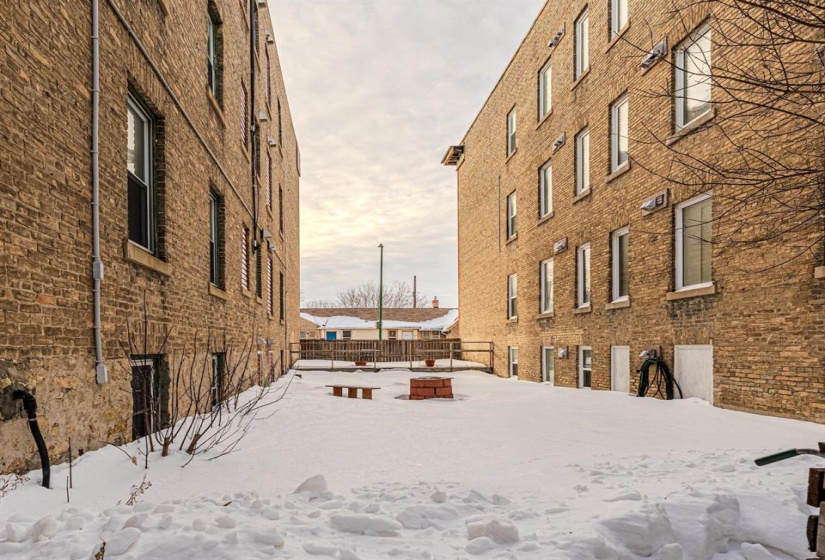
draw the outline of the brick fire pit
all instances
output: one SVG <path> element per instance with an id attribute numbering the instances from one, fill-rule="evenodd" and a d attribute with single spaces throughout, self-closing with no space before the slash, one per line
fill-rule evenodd
<path id="1" fill-rule="evenodd" d="M 430 377 L 410 378 L 410 400 L 420 400 L 436 398 L 453 398 L 453 395 L 451 382 L 452 378 Z"/>

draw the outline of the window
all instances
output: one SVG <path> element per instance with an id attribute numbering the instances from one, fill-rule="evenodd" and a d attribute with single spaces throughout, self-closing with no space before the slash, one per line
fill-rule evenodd
<path id="1" fill-rule="evenodd" d="M 388 333 L 388 339 L 391 340 L 396 340 L 397 338 L 397 330 L 389 330 Z"/>
<path id="2" fill-rule="evenodd" d="M 516 141 L 516 109 L 514 108 L 507 114 L 507 156 L 509 156 L 515 152 L 517 146 Z"/>
<path id="3" fill-rule="evenodd" d="M 267 151 L 266 179 L 266 185 L 267 189 L 266 193 L 267 201 L 267 206 L 271 211 L 273 202 L 272 181 L 272 159 L 270 154 L 268 150 Z"/>
<path id="4" fill-rule="evenodd" d="M 342 339 L 345 340 L 351 340 L 352 336 L 352 331 L 350 330 L 346 330 L 342 331 Z"/>
<path id="5" fill-rule="evenodd" d="M 549 114 L 552 108 L 552 70 L 551 61 L 548 61 L 539 73 L 539 120 L 540 120 Z"/>
<path id="6" fill-rule="evenodd" d="M 555 360 L 554 348 L 545 346 L 546 347 L 542 347 L 542 380 L 545 382 L 554 383 L 554 358 Z"/>
<path id="7" fill-rule="evenodd" d="M 512 274 L 508 276 L 508 306 L 507 315 L 508 319 L 513 319 L 517 318 L 517 274 Z"/>
<path id="8" fill-rule="evenodd" d="M 710 29 L 708 25 L 704 25 L 688 37 L 675 51 L 675 92 L 676 128 L 680 129 L 711 109 L 711 42 Z"/>
<path id="9" fill-rule="evenodd" d="M 263 288 L 262 265 L 262 250 L 260 245 L 255 252 L 255 285 L 256 289 L 255 291 L 257 298 L 263 298 Z"/>
<path id="10" fill-rule="evenodd" d="M 213 409 L 218 406 L 224 399 L 224 382 L 225 360 L 225 355 L 222 353 L 212 354 L 212 372 L 211 395 L 211 404 Z"/>
<path id="11" fill-rule="evenodd" d="M 590 259 L 591 253 L 590 244 L 586 243 L 578 247 L 577 254 L 577 303 L 578 307 L 589 307 L 591 300 L 591 287 L 590 283 L 591 277 L 590 266 Z"/>
<path id="12" fill-rule="evenodd" d="M 611 142 L 610 146 L 611 156 L 611 162 L 610 166 L 611 172 L 618 170 L 623 164 L 627 163 L 629 156 L 628 145 L 629 141 L 628 136 L 628 115 L 629 107 L 627 95 L 625 95 L 611 105 L 611 112 L 610 116 L 611 128 Z"/>
<path id="13" fill-rule="evenodd" d="M 541 218 L 547 216 L 553 212 L 552 189 L 552 162 L 547 161 L 540 169 L 539 176 L 539 217 Z"/>
<path id="14" fill-rule="evenodd" d="M 245 226 L 242 231 L 241 267 L 241 285 L 244 290 L 250 291 L 249 265 L 250 230 Z"/>
<path id="15" fill-rule="evenodd" d="M 585 128 L 578 133 L 575 140 L 576 156 L 575 162 L 576 190 L 577 195 L 590 190 L 589 143 L 589 128 Z"/>
<path id="16" fill-rule="evenodd" d="M 285 281 L 285 276 L 283 272 L 279 273 L 279 319 L 283 322 L 285 318 L 285 288 L 286 290 Z"/>
<path id="17" fill-rule="evenodd" d="M 265 49 L 265 61 L 266 69 L 265 67 L 266 75 L 266 88 L 267 102 L 271 107 L 271 95 L 272 91 L 271 84 L 271 66 L 270 57 L 268 49 Z"/>
<path id="18" fill-rule="evenodd" d="M 509 347 L 509 373 L 510 377 L 518 377 L 518 347 Z"/>
<path id="19" fill-rule="evenodd" d="M 210 211 L 209 215 L 210 225 L 210 282 L 219 288 L 223 288 L 223 237 L 221 227 L 222 201 L 218 194 L 213 191 L 210 194 Z"/>
<path id="20" fill-rule="evenodd" d="M 280 99 L 277 99 L 277 113 L 278 135 L 278 145 L 282 147 L 283 136 L 282 121 L 281 106 Z"/>
<path id="21" fill-rule="evenodd" d="M 612 302 L 626 301 L 629 297 L 628 281 L 629 283 L 628 252 L 629 229 L 626 227 L 613 232 L 611 241 L 612 249 Z"/>
<path id="22" fill-rule="evenodd" d="M 127 171 L 128 193 L 128 222 L 129 240 L 154 253 L 155 249 L 155 217 L 154 207 L 155 199 L 153 142 L 154 144 L 154 122 L 148 112 L 137 99 L 130 95 L 127 102 Z"/>
<path id="23" fill-rule="evenodd" d="M 579 388 L 592 388 L 592 352 L 591 347 L 581 346 L 578 353 L 578 360 Z"/>
<path id="24" fill-rule="evenodd" d="M 611 40 L 617 36 L 624 28 L 628 22 L 628 0 L 611 0 L 610 7 L 611 16 L 610 35 Z"/>
<path id="25" fill-rule="evenodd" d="M 712 200 L 710 194 L 703 194 L 680 204 L 676 208 L 676 290 L 712 285 Z"/>
<path id="26" fill-rule="evenodd" d="M 240 100 L 241 104 L 241 138 L 243 147 L 248 149 L 248 142 L 249 120 L 247 97 L 247 91 L 243 82 L 241 84 Z"/>
<path id="27" fill-rule="evenodd" d="M 267 264 L 267 313 L 269 317 L 274 316 L 274 287 L 273 264 L 273 260 L 269 256 Z"/>
<path id="28" fill-rule="evenodd" d="M 586 8 L 575 22 L 575 28 L 574 79 L 577 79 L 585 73 L 589 67 L 589 16 Z"/>
<path id="29" fill-rule="evenodd" d="M 517 233 L 516 214 L 516 194 L 514 190 L 506 199 L 507 215 L 506 231 L 507 239 L 511 239 Z"/>
<path id="30" fill-rule="evenodd" d="M 540 262 L 540 313 L 549 313 L 554 311 L 554 296 L 553 292 L 554 272 L 554 263 L 552 258 Z"/>
<path id="31" fill-rule="evenodd" d="M 214 98 L 220 102 L 221 98 L 221 90 L 220 86 L 221 74 L 221 66 L 219 57 L 220 49 L 220 27 L 221 23 L 218 17 L 215 9 L 211 2 L 208 9 L 207 28 L 208 86 Z"/>
<path id="32" fill-rule="evenodd" d="M 163 355 L 157 356 L 138 355 L 130 357 L 131 373 L 131 385 L 133 401 L 132 422 L 132 439 L 138 439 L 153 433 L 157 430 L 168 426 L 170 417 L 170 399 L 169 392 L 170 380 L 169 367 Z"/>
<path id="33" fill-rule="evenodd" d="M 283 189 L 281 185 L 279 185 L 279 191 L 278 195 L 279 203 L 279 224 L 280 232 L 284 234 L 284 193 Z"/>

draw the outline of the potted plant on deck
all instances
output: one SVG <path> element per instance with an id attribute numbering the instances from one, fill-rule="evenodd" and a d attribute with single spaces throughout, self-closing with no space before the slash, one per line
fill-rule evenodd
<path id="1" fill-rule="evenodd" d="M 425 366 L 430 368 L 435 366 L 436 359 L 425 359 Z"/>

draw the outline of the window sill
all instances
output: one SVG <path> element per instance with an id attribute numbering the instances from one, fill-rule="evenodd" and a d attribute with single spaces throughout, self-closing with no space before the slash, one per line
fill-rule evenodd
<path id="1" fill-rule="evenodd" d="M 506 239 L 505 245 L 509 245 L 518 239 L 518 233 L 517 233 Z"/>
<path id="2" fill-rule="evenodd" d="M 683 289 L 672 292 L 668 292 L 666 295 L 666 301 L 672 301 L 696 297 L 711 295 L 715 294 L 717 292 L 715 283 L 711 283 L 708 285 L 701 285 L 694 287 L 683 288 Z"/>
<path id="3" fill-rule="evenodd" d="M 169 10 L 167 0 L 157 0 L 157 2 L 164 16 L 168 16 L 169 14 Z"/>
<path id="4" fill-rule="evenodd" d="M 554 217 L 554 212 L 552 211 L 547 214 L 539 218 L 537 222 L 537 226 L 541 225 L 548 222 L 550 219 Z"/>
<path id="5" fill-rule="evenodd" d="M 516 148 L 508 155 L 507 156 L 504 163 L 506 164 L 515 156 L 518 151 L 518 149 Z"/>
<path id="6" fill-rule="evenodd" d="M 575 204 L 586 198 L 590 196 L 592 192 L 591 188 L 588 187 L 588 188 L 577 195 L 573 198 L 572 203 Z"/>
<path id="7" fill-rule="evenodd" d="M 570 89 L 572 91 L 576 89 L 584 80 L 589 74 L 590 70 L 590 67 L 588 66 L 579 77 L 575 79 Z"/>
<path id="8" fill-rule="evenodd" d="M 549 312 L 544 312 L 539 314 L 537 317 L 538 320 L 550 319 L 555 317 L 554 311 L 547 311 Z"/>
<path id="9" fill-rule="evenodd" d="M 272 210 L 269 206 L 266 206 L 267 213 L 269 217 L 269 218 L 273 219 L 274 217 Z"/>
<path id="10" fill-rule="evenodd" d="M 242 295 L 247 298 L 252 298 L 252 292 L 242 287 L 241 290 Z"/>
<path id="11" fill-rule="evenodd" d="M 220 288 L 214 284 L 210 282 L 209 285 L 209 294 L 218 298 L 225 301 L 228 300 L 228 295 L 226 291 Z"/>
<path id="12" fill-rule="evenodd" d="M 629 159 L 621 165 L 613 172 L 606 176 L 605 183 L 609 183 L 628 172 L 631 167 L 630 161 Z"/>
<path id="13" fill-rule="evenodd" d="M 537 130 L 543 126 L 545 122 L 547 122 L 552 115 L 553 113 L 553 109 L 551 108 L 549 112 L 545 115 L 542 117 L 540 117 L 535 128 Z"/>
<path id="14" fill-rule="evenodd" d="M 825 279 L 825 266 L 818 266 L 820 267 L 815 267 L 814 272 L 814 278 L 817 279 Z"/>
<path id="15" fill-rule="evenodd" d="M 245 146 L 242 142 L 241 147 L 243 156 L 246 158 L 247 162 L 251 162 L 249 152 L 247 146 Z"/>
<path id="16" fill-rule="evenodd" d="M 671 146 L 683 138 L 692 134 L 703 128 L 707 123 L 714 119 L 716 112 L 712 107 L 711 109 L 699 117 L 688 123 L 665 140 L 665 146 Z"/>
<path id="17" fill-rule="evenodd" d="M 592 306 L 589 304 L 582 306 L 575 308 L 574 307 L 573 313 L 574 315 L 591 313 L 592 311 Z"/>
<path id="18" fill-rule="evenodd" d="M 608 310 L 613 310 L 618 309 L 629 308 L 631 304 L 629 298 L 625 299 L 611 302 L 606 304 L 605 309 Z"/>
<path id="19" fill-rule="evenodd" d="M 513 318 L 509 318 L 506 320 L 506 324 L 517 324 L 518 322 L 518 317 L 511 317 Z"/>
<path id="20" fill-rule="evenodd" d="M 218 101 L 211 90 L 207 84 L 207 96 L 209 100 L 211 106 L 217 117 L 222 128 L 226 128 L 226 124 L 224 114 L 222 109 Z"/>
<path id="21" fill-rule="evenodd" d="M 614 38 L 609 41 L 604 50 L 604 54 L 607 54 L 613 47 L 616 44 L 620 41 L 629 28 L 631 23 L 629 17 L 627 22 L 622 29 L 618 32 Z"/>
<path id="22" fill-rule="evenodd" d="M 128 261 L 137 264 L 160 274 L 168 277 L 172 275 L 172 266 L 168 263 L 163 261 L 145 249 L 131 241 L 126 241 L 124 248 L 124 258 Z"/>
<path id="23" fill-rule="evenodd" d="M 257 302 L 260 306 L 262 306 L 264 305 L 264 301 L 262 297 L 260 297 L 256 296 L 255 298 Z"/>

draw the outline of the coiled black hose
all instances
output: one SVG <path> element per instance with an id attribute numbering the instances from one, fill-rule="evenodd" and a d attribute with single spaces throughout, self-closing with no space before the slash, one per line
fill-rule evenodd
<path id="1" fill-rule="evenodd" d="M 27 415 L 29 426 L 36 444 L 40 458 L 43 477 L 42 486 L 46 488 L 50 488 L 50 464 L 49 457 L 45 442 L 37 422 L 37 405 L 36 398 L 29 392 L 25 390 L 19 389 L 13 391 L 12 396 L 14 400 L 23 400 L 23 407 Z"/>
<path id="2" fill-rule="evenodd" d="M 647 358 L 637 372 L 640 376 L 639 385 L 637 393 L 637 397 L 645 397 L 651 388 L 655 385 L 656 391 L 656 395 L 669 400 L 674 400 L 674 384 L 679 393 L 679 398 L 683 398 L 683 396 L 681 388 L 673 377 L 666 363 L 658 358 Z M 652 380 L 650 376 L 650 369 L 655 365 L 655 369 Z"/>

